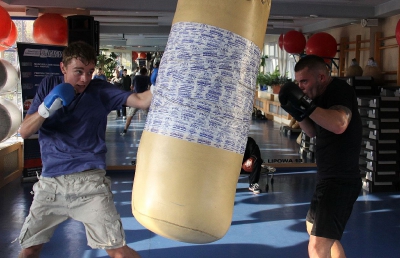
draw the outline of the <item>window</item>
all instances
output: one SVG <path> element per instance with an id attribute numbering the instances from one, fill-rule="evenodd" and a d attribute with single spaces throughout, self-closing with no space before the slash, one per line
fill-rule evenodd
<path id="1" fill-rule="evenodd" d="M 266 53 L 264 54 L 268 55 L 268 59 L 266 59 L 266 63 L 264 71 L 265 73 L 269 72 L 271 73 L 275 70 L 278 65 L 279 67 L 279 61 L 282 60 L 286 62 L 286 66 L 287 76 L 293 80 L 294 80 L 294 67 L 296 63 L 294 55 L 289 54 L 283 50 L 280 49 L 278 43 L 276 42 L 269 42 L 271 43 L 267 43 L 264 49 Z M 284 52 L 283 53 L 283 55 L 280 59 L 279 55 L 278 51 Z"/>

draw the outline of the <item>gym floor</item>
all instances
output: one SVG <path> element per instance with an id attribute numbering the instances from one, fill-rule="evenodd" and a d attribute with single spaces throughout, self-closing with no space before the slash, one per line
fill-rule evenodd
<path id="1" fill-rule="evenodd" d="M 141 111 L 137 114 L 125 136 L 120 135 L 126 122 L 112 112 L 109 116 L 107 135 L 108 153 L 107 157 L 108 173 L 113 182 L 112 187 L 115 203 L 122 219 L 128 245 L 139 252 L 143 258 L 190 258 L 283 257 L 308 257 L 307 252 L 308 236 L 305 229 L 305 217 L 315 183 L 315 168 L 299 163 L 298 144 L 295 142 L 297 135 L 286 136 L 280 132 L 280 124 L 272 121 L 253 119 L 250 134 L 259 144 L 265 163 L 276 163 L 277 170 L 273 175 L 273 183 L 271 183 L 272 174 L 263 173 L 259 183 L 263 190 L 261 194 L 256 195 L 248 190 L 247 175 L 240 175 L 237 186 L 232 224 L 226 235 L 218 241 L 207 244 L 193 244 L 177 242 L 154 234 L 139 224 L 131 214 L 131 196 L 133 173 L 131 162 L 135 160 L 137 148 L 144 125 L 145 116 Z M 393 257 L 400 257 L 400 193 L 368 193 L 362 190 L 356 203 L 342 239 L 342 243 L 348 257 L 362 258 Z M 31 192 L 33 183 L 16 180 L 0 189 L 0 258 L 17 257 L 20 249 L 17 239 L 24 220 L 28 213 L 32 198 Z M 79 222 L 69 220 L 60 225 L 55 232 L 50 242 L 44 245 L 41 258 L 64 257 L 78 258 L 107 257 L 105 250 L 93 250 L 87 246 L 84 228 Z M 291 168 L 281 168 L 282 162 L 295 163 L 290 164 Z"/>

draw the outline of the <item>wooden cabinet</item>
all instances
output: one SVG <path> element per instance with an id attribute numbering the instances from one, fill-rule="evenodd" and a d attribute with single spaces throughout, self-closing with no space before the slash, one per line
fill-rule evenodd
<path id="1" fill-rule="evenodd" d="M 254 107 L 258 110 L 262 111 L 267 118 L 284 124 L 289 124 L 292 117 L 284 110 L 280 107 L 280 104 L 277 98 L 279 98 L 277 94 L 268 93 L 264 93 L 262 97 L 257 96 L 256 94 L 254 101 Z"/>
<path id="2" fill-rule="evenodd" d="M 23 164 L 22 153 L 22 146 L 21 142 L 8 143 L 4 142 L 0 144 L 0 188 L 19 177 L 21 177 Z"/>

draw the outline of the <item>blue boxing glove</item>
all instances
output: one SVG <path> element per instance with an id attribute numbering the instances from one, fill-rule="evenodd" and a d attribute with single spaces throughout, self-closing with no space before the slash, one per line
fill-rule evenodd
<path id="1" fill-rule="evenodd" d="M 283 109 L 299 122 L 310 115 L 317 107 L 311 99 L 303 93 L 301 89 L 293 82 L 288 82 L 283 85 L 280 90 L 279 95 L 279 100 Z"/>
<path id="2" fill-rule="evenodd" d="M 50 93 L 46 96 L 42 104 L 39 106 L 38 111 L 39 115 L 45 118 L 47 118 L 53 114 L 54 114 L 56 110 L 57 110 L 63 106 L 65 106 L 69 105 L 72 101 L 75 95 L 75 91 L 73 86 L 71 84 L 67 83 L 61 83 L 53 88 Z"/>

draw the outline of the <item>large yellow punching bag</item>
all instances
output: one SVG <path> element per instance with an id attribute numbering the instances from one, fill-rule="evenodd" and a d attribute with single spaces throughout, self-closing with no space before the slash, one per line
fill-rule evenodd
<path id="1" fill-rule="evenodd" d="M 248 135 L 259 63 L 271 4 L 271 0 L 178 0 L 176 11 L 166 49 L 161 61 L 153 98 L 139 147 L 132 196 L 132 211 L 138 222 L 155 233 L 174 240 L 193 243 L 206 243 L 216 241 L 225 235 L 231 224 L 236 188 Z"/>

